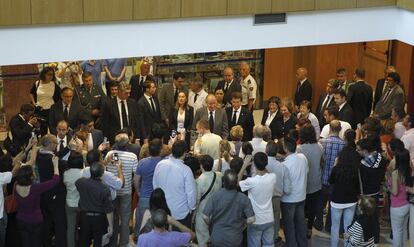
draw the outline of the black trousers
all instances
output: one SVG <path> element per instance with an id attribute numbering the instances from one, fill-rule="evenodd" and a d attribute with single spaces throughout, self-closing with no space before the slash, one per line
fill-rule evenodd
<path id="1" fill-rule="evenodd" d="M 17 228 L 21 239 L 22 245 L 24 247 L 39 247 L 41 246 L 41 242 L 42 234 L 41 235 L 42 229 L 42 223 L 28 223 L 23 221 L 17 220 Z"/>
<path id="2" fill-rule="evenodd" d="M 308 219 L 307 226 L 307 230 L 311 230 L 314 224 L 315 218 L 322 219 L 323 217 L 322 199 L 321 198 L 322 194 L 322 190 L 320 190 L 313 193 L 309 194 L 306 195 L 305 207 L 305 211 L 306 217 Z M 317 228 L 322 227 L 322 224 L 319 224 Z"/>
<path id="3" fill-rule="evenodd" d="M 93 240 L 93 247 L 102 247 L 102 237 L 107 231 L 107 219 L 106 214 L 102 214 L 94 216 L 90 216 L 85 212 L 80 212 L 80 226 L 79 247 L 89 247 L 92 240 Z"/>
<path id="4" fill-rule="evenodd" d="M 66 221 L 65 205 L 65 201 L 60 198 L 56 200 L 49 201 L 49 205 L 44 202 L 42 204 L 42 212 L 44 220 L 43 225 L 43 236 L 42 241 L 44 247 L 50 247 L 54 246 L 65 247 L 67 246 L 66 231 L 67 222 Z M 53 240 L 54 235 L 54 242 Z"/>

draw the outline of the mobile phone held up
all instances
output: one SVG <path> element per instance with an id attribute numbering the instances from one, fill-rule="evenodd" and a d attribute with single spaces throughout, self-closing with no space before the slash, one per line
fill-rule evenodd
<path id="1" fill-rule="evenodd" d="M 118 161 L 119 160 L 118 153 L 114 153 L 112 157 L 113 162 L 114 161 Z"/>
<path id="2" fill-rule="evenodd" d="M 177 135 L 177 131 L 176 130 L 172 130 L 171 133 L 171 138 L 174 139 Z"/>

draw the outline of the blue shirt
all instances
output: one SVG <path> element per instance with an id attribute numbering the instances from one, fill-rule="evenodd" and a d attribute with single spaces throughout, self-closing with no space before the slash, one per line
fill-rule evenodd
<path id="1" fill-rule="evenodd" d="M 151 232 L 140 235 L 138 241 L 138 246 L 143 247 L 179 247 L 188 244 L 191 239 L 191 237 L 190 233 L 185 232 L 167 231 L 161 233 L 159 232 L 155 232 L 153 229 Z"/>
<path id="2" fill-rule="evenodd" d="M 100 75 L 101 77 L 101 72 L 103 71 L 103 67 L 101 62 L 97 60 L 96 60 L 94 64 L 89 63 L 89 60 L 82 62 L 81 65 L 80 65 L 83 72 L 89 72 L 92 74 L 94 85 L 96 85 L 100 87 L 102 86 L 101 84 L 101 80 Z"/>
<path id="3" fill-rule="evenodd" d="M 127 62 L 125 58 L 120 58 L 122 59 L 109 59 L 103 60 L 103 66 L 106 66 L 109 70 L 111 72 L 112 76 L 116 78 L 120 76 L 122 71 L 126 65 L 126 61 Z M 107 74 L 106 78 L 106 82 L 111 82 Z"/>
<path id="4" fill-rule="evenodd" d="M 324 138 L 320 140 L 320 144 L 322 145 L 323 149 L 323 153 L 324 161 L 322 175 L 322 184 L 325 185 L 329 185 L 329 177 L 332 171 L 334 164 L 336 158 L 338 154 L 346 144 L 340 137 L 336 136 L 329 136 L 326 138 Z"/>
<path id="5" fill-rule="evenodd" d="M 156 157 L 151 157 L 145 158 L 139 161 L 138 164 L 136 171 L 136 175 L 140 176 L 141 178 L 141 185 L 139 193 L 139 196 L 143 198 L 150 198 L 151 194 L 153 190 L 153 179 L 154 171 L 158 163 L 162 158 L 158 156 Z"/>

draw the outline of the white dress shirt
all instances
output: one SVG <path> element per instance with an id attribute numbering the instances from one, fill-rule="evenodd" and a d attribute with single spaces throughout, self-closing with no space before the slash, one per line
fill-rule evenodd
<path id="1" fill-rule="evenodd" d="M 152 110 L 157 111 L 156 105 L 155 103 L 155 99 L 154 101 L 153 96 L 149 96 L 146 94 L 144 94 L 144 96 L 148 102 L 148 103 L 152 109 L 152 102 L 154 107 L 154 109 Z M 153 101 L 150 100 L 153 99 Z"/>
<path id="2" fill-rule="evenodd" d="M 233 115 L 235 114 L 235 111 L 237 111 L 236 114 L 236 124 L 238 122 L 241 111 L 241 106 L 240 108 L 236 110 L 237 109 L 232 108 L 232 113 L 230 121 L 231 120 L 233 119 Z"/>
<path id="3" fill-rule="evenodd" d="M 57 135 L 57 140 L 58 144 L 57 147 L 57 151 L 60 151 L 60 144 L 62 140 L 63 142 L 63 146 L 66 147 L 68 143 L 67 140 L 67 136 L 66 136 L 62 139 L 58 136 Z"/>
<path id="4" fill-rule="evenodd" d="M 414 158 L 414 128 L 410 128 L 412 129 L 407 130 L 401 138 L 401 140 L 404 144 L 405 148 L 409 151 L 411 159 L 413 160 Z"/>
<path id="5" fill-rule="evenodd" d="M 190 89 L 190 92 L 188 94 L 188 105 L 194 108 L 194 117 L 197 111 L 197 110 L 202 108 L 205 106 L 207 106 L 206 102 L 206 98 L 208 94 L 204 89 L 201 89 L 201 91 L 197 93 L 198 94 L 196 102 L 194 102 L 194 98 L 196 94 L 192 91 Z"/>
<path id="6" fill-rule="evenodd" d="M 118 108 L 119 112 L 120 121 L 121 125 L 121 129 L 125 128 L 124 127 L 124 125 L 122 117 L 122 106 L 121 108 L 122 102 L 121 104 L 122 100 L 121 99 L 117 97 Z M 129 116 L 128 111 L 128 107 L 127 100 L 123 100 L 124 102 L 127 118 L 129 119 L 128 116 Z"/>
<path id="7" fill-rule="evenodd" d="M 347 131 L 345 130 L 351 129 L 351 127 L 349 123 L 344 121 L 340 121 L 341 125 L 341 130 L 339 134 L 339 137 L 344 140 L 344 133 Z M 321 138 L 325 138 L 329 136 L 330 130 L 330 125 L 328 124 L 326 124 L 323 128 L 320 135 Z"/>
<path id="8" fill-rule="evenodd" d="M 190 212 L 196 208 L 196 184 L 191 170 L 188 166 L 184 164 L 183 160 L 170 157 L 159 162 L 155 169 L 153 179 L 153 189 L 161 188 L 165 194 L 167 203 L 171 211 L 172 217 L 178 220 L 184 219 Z"/>
<path id="9" fill-rule="evenodd" d="M 271 123 L 277 114 L 278 111 L 276 111 L 273 113 L 272 114 L 270 110 L 268 113 L 268 116 L 265 123 L 265 126 L 269 127 Z"/>

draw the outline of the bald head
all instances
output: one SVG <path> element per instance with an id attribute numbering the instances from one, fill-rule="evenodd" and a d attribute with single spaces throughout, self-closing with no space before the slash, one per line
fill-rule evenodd
<path id="1" fill-rule="evenodd" d="M 140 67 L 140 72 L 141 70 L 140 74 L 143 76 L 145 76 L 149 74 L 150 68 L 150 64 L 147 62 L 143 62 Z"/>
<path id="2" fill-rule="evenodd" d="M 330 127 L 330 135 L 339 135 L 339 133 L 341 130 L 341 122 L 338 120 L 333 120 L 329 123 Z"/>
<path id="3" fill-rule="evenodd" d="M 308 72 L 306 68 L 302 67 L 300 68 L 298 68 L 296 72 L 296 76 L 298 80 L 303 80 L 307 78 Z"/>
<path id="4" fill-rule="evenodd" d="M 210 111 L 214 111 L 217 107 L 217 100 L 214 94 L 209 94 L 206 98 L 206 102 L 208 110 Z"/>
<path id="5" fill-rule="evenodd" d="M 233 69 L 230 67 L 226 67 L 223 72 L 224 80 L 227 82 L 231 82 L 233 80 L 234 76 Z"/>

